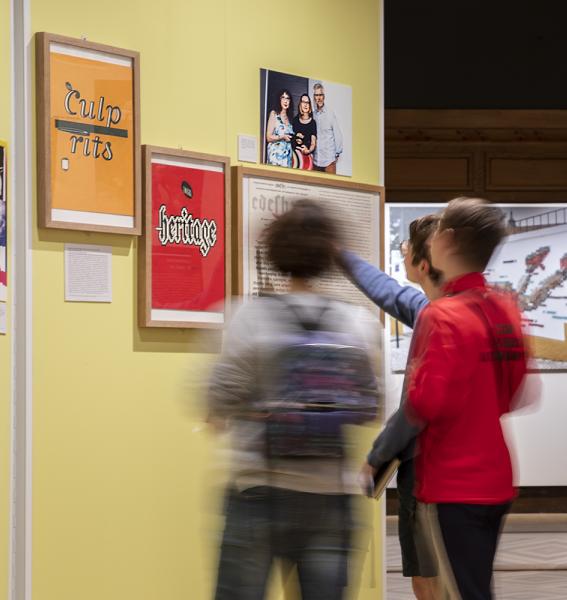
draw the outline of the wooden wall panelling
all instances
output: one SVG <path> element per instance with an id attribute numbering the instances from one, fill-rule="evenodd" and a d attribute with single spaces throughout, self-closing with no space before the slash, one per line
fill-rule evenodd
<path id="1" fill-rule="evenodd" d="M 420 190 L 424 189 L 449 190 L 461 189 L 466 190 L 472 190 L 473 154 L 436 155 L 432 153 L 425 155 L 414 155 L 390 156 L 386 158 L 387 185 L 398 190 Z"/>
<path id="2" fill-rule="evenodd" d="M 510 140 L 567 140 L 567 110 L 452 110 L 388 109 L 385 115 L 385 129 L 386 139 L 425 139 L 487 141 Z"/>
<path id="3" fill-rule="evenodd" d="M 538 155 L 512 154 L 503 155 L 498 153 L 486 152 L 486 189 L 490 191 L 506 190 L 511 191 L 525 191 L 529 190 L 550 191 L 563 190 L 567 189 L 567 155 L 563 156 Z"/>
<path id="4" fill-rule="evenodd" d="M 477 195 L 498 202 L 567 202 L 567 111 L 497 111 L 387 110 L 386 115 L 386 185 L 389 191 L 389 200 L 398 202 L 445 201 L 459 195 Z"/>
<path id="5" fill-rule="evenodd" d="M 433 142 L 397 141 L 387 142 L 385 174 L 387 188 L 394 194 L 389 196 L 389 202 L 418 202 L 425 201 L 440 202 L 448 200 L 458 195 L 476 196 L 478 188 L 478 159 L 475 146 L 467 143 L 443 142 L 437 140 Z"/>

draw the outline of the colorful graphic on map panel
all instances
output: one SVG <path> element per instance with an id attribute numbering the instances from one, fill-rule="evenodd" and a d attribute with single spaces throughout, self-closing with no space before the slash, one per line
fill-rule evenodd
<path id="1" fill-rule="evenodd" d="M 525 319 L 526 331 L 529 337 L 534 358 L 533 368 L 544 371 L 567 370 L 567 205 L 540 205 L 500 205 L 505 214 L 508 236 L 494 255 L 485 273 L 488 282 L 516 294 Z M 409 237 L 409 224 L 418 217 L 441 210 L 444 204 L 389 204 L 386 212 L 387 234 L 386 245 L 387 271 L 403 285 L 412 285 L 406 278 L 400 247 L 400 242 Z M 412 331 L 397 321 L 389 319 L 387 334 L 391 371 L 404 372 Z"/>

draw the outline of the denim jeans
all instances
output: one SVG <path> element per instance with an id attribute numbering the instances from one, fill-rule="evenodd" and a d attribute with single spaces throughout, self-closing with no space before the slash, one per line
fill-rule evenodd
<path id="1" fill-rule="evenodd" d="M 251 488 L 242 492 L 230 491 L 227 500 L 225 529 L 220 554 L 215 600 L 263 600 L 270 570 L 275 558 L 280 558 L 296 566 L 303 600 L 341 600 L 346 585 L 351 529 L 350 497 L 346 495 L 321 495 L 263 486 Z"/>

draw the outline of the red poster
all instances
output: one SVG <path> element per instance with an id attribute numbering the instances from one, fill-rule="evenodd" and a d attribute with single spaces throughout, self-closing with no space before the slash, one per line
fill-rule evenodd
<path id="1" fill-rule="evenodd" d="M 151 302 L 152 309 L 183 311 L 207 311 L 224 312 L 223 301 L 225 297 L 225 177 L 222 169 L 211 166 L 182 166 L 152 162 L 152 190 L 151 267 L 152 271 Z"/>

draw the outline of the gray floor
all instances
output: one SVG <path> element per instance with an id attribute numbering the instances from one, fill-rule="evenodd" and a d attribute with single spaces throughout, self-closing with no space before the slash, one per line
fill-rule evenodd
<path id="1" fill-rule="evenodd" d="M 496 600 L 567 600 L 567 515 L 539 515 L 530 516 L 518 515 L 509 519 L 503 532 L 495 563 L 494 586 Z M 388 517 L 387 528 L 387 600 L 411 600 L 413 596 L 409 580 L 401 576 L 401 560 L 398 541 L 395 531 L 396 523 L 395 518 Z"/>
<path id="2" fill-rule="evenodd" d="M 495 572 L 494 581 L 495 599 L 500 600 L 567 600 L 567 571 L 515 571 L 513 572 Z M 387 573 L 387 600 L 414 600 L 409 581 L 399 573 Z"/>

